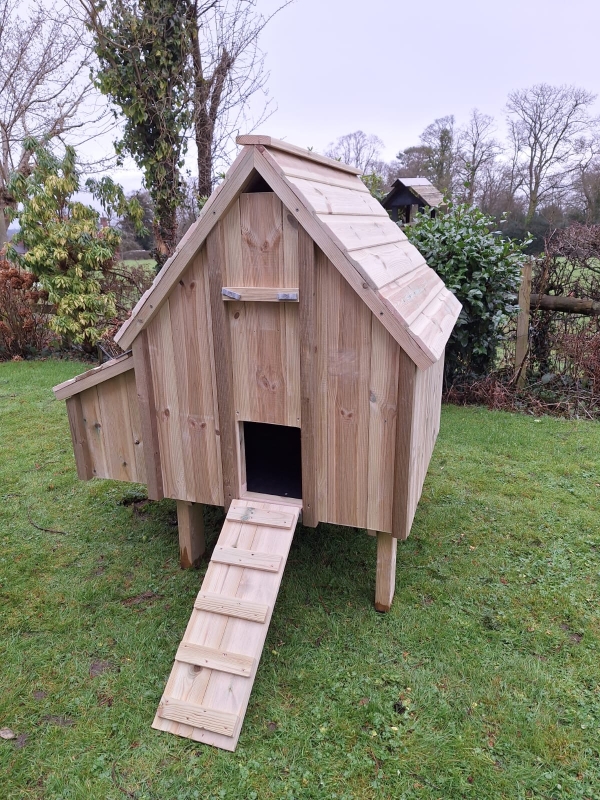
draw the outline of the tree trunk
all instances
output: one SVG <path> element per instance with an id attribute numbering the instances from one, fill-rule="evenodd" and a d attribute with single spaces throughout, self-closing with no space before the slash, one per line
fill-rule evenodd
<path id="1" fill-rule="evenodd" d="M 525 219 L 525 227 L 528 232 L 531 224 L 537 210 L 538 202 L 537 197 L 532 194 L 529 199 L 528 203 L 528 207 Z"/>
<path id="2" fill-rule="evenodd" d="M 153 230 L 155 242 L 155 246 L 153 253 L 156 260 L 156 271 L 159 272 L 163 265 L 175 251 L 176 246 L 177 224 L 176 211 L 171 209 L 157 213 L 158 208 L 153 221 Z"/>
<path id="3" fill-rule="evenodd" d="M 6 216 L 6 208 L 0 205 L 0 252 L 2 251 L 4 246 L 8 241 L 8 220 Z"/>
<path id="4" fill-rule="evenodd" d="M 202 124 L 198 119 L 196 122 L 196 141 L 198 157 L 198 197 L 209 197 L 212 192 L 212 126 L 208 123 Z"/>
<path id="5" fill-rule="evenodd" d="M 211 123 L 207 112 L 210 90 L 210 83 L 205 80 L 199 41 L 198 21 L 196 17 L 191 23 L 192 58 L 194 73 L 193 109 L 194 117 L 194 133 L 197 150 L 198 172 L 198 197 L 209 197 L 212 192 L 212 142 L 214 127 Z"/>
<path id="6" fill-rule="evenodd" d="M 474 204 L 475 192 L 475 187 L 476 171 L 473 169 L 471 169 L 470 174 L 467 179 L 469 184 L 467 196 L 466 201 L 469 206 L 471 206 Z"/>

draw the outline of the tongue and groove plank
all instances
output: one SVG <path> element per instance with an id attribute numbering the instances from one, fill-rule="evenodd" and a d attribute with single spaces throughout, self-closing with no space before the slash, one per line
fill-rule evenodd
<path id="1" fill-rule="evenodd" d="M 294 523 L 294 514 L 287 512 L 264 511 L 252 506 L 248 506 L 244 508 L 231 508 L 228 514 L 228 519 L 244 522 L 257 524 L 269 527 L 285 528 L 290 529 Z"/>
<path id="2" fill-rule="evenodd" d="M 163 718 L 175 722 L 189 723 L 195 727 L 207 727 L 211 730 L 224 735 L 231 736 L 238 721 L 238 716 L 209 709 L 199 705 L 178 701 L 171 698 L 165 698 L 161 701 L 160 712 Z"/>
<path id="3" fill-rule="evenodd" d="M 216 649 L 183 642 L 179 647 L 176 656 L 177 660 L 193 665 L 215 669 L 233 674 L 247 676 L 251 673 L 254 662 L 254 658 L 250 656 L 220 651 Z"/>
<path id="4" fill-rule="evenodd" d="M 218 548 L 264 554 L 279 560 L 280 566 L 276 573 L 250 566 L 240 566 L 211 560 L 181 645 L 195 645 L 200 648 L 209 648 L 218 654 L 231 654 L 254 659 L 248 677 L 184 662 L 176 659 L 153 724 L 154 728 L 231 751 L 236 747 L 298 517 L 299 510 L 276 504 L 246 500 L 234 500 L 217 543 Z M 249 508 L 280 515 L 291 514 L 293 518 L 291 528 L 271 527 L 234 518 L 243 515 Z"/>
<path id="5" fill-rule="evenodd" d="M 220 595 L 200 592 L 196 600 L 194 608 L 198 609 L 226 615 L 232 617 L 236 617 L 262 623 L 265 622 L 269 607 L 268 605 L 246 601 L 238 600 L 234 598 L 226 598 Z"/>
<path id="6" fill-rule="evenodd" d="M 228 548 L 217 546 L 213 553 L 212 560 L 219 563 L 245 567 L 272 572 L 279 572 L 281 565 L 281 558 L 277 555 L 236 548 Z"/>

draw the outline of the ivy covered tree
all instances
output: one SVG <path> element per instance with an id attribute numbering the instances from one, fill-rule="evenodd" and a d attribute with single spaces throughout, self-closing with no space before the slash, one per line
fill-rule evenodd
<path id="1" fill-rule="evenodd" d="M 56 309 L 49 326 L 66 341 L 81 344 L 90 349 L 114 320 L 116 311 L 114 295 L 102 291 L 103 279 L 114 265 L 120 242 L 120 233 L 112 227 L 100 227 L 100 213 L 93 208 L 73 199 L 73 195 L 81 189 L 74 148 L 68 146 L 61 158 L 35 140 L 29 140 L 25 145 L 32 155 L 32 170 L 28 176 L 18 173 L 14 174 L 9 184 L 10 190 L 21 209 L 13 211 L 12 218 L 18 218 L 20 229 L 13 237 L 7 255 L 10 260 L 34 275 L 42 288 L 48 293 L 48 300 Z M 121 215 L 128 214 L 141 224 L 143 209 L 134 201 L 126 199 L 121 188 L 110 179 L 104 178 L 100 182 L 89 180 L 86 187 L 107 211 Z M 20 255 L 13 246 L 22 243 L 27 251 Z"/>
<path id="2" fill-rule="evenodd" d="M 496 222 L 476 208 L 465 204 L 450 203 L 433 218 L 426 213 L 417 215 L 415 223 L 403 229 L 409 239 L 420 251 L 430 267 L 436 271 L 461 303 L 463 307 L 446 349 L 445 374 L 446 386 L 456 381 L 484 376 L 493 368 L 498 346 L 504 336 L 507 322 L 518 309 L 516 302 L 524 262 L 527 257 L 523 252 L 531 240 L 519 242 L 505 238 L 493 228 Z"/>
<path id="3" fill-rule="evenodd" d="M 264 94 L 269 73 L 265 68 L 265 56 L 259 47 L 260 34 L 271 19 L 294 0 L 285 0 L 266 16 L 256 11 L 256 0 L 79 0 L 88 29 L 92 32 L 98 64 L 95 74 L 96 85 L 125 117 L 124 134 L 116 146 L 121 155 L 130 154 L 144 173 L 146 187 L 151 195 L 155 216 L 154 229 L 158 267 L 173 252 L 176 241 L 176 209 L 182 204 L 182 184 L 180 172 L 188 138 L 194 141 L 198 166 L 196 204 L 210 195 L 221 168 L 230 160 L 239 128 L 248 130 L 258 125 L 272 113 L 271 100 L 252 105 L 258 117 L 251 121 L 247 116 L 250 101 L 256 94 Z"/>
<path id="4" fill-rule="evenodd" d="M 80 0 L 85 10 L 87 24 L 94 37 L 94 49 L 99 63 L 94 75 L 96 87 L 109 98 L 125 119 L 122 137 L 115 145 L 120 156 L 131 155 L 144 175 L 144 181 L 152 201 L 154 212 L 153 228 L 158 268 L 174 252 L 177 232 L 177 209 L 182 200 L 180 172 L 186 149 L 186 132 L 192 121 L 189 99 L 190 67 L 189 57 L 194 3 L 189 0 Z"/>

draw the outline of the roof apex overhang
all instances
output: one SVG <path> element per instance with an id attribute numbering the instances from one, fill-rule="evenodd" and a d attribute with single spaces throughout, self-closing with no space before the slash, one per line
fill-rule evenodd
<path id="1" fill-rule="evenodd" d="M 426 369 L 442 357 L 445 345 L 460 311 L 460 304 L 378 203 L 374 201 L 358 176 L 358 171 L 338 162 L 264 136 L 238 137 L 238 142 L 244 145 L 222 183 L 209 199 L 196 222 L 179 244 L 176 252 L 165 264 L 114 339 L 126 350 L 153 319 L 210 232 L 248 185 L 256 171 L 262 177 L 383 325 L 419 368 Z M 327 198 L 328 193 L 344 210 L 334 214 Z"/>
<path id="2" fill-rule="evenodd" d="M 271 150 L 276 150 L 298 156 L 306 160 L 325 165 L 340 171 L 349 173 L 353 175 L 363 175 L 363 170 L 329 157 L 323 156 L 317 153 L 269 136 L 263 135 L 241 135 L 236 138 L 236 143 L 243 146 L 256 145 L 267 147 Z"/>

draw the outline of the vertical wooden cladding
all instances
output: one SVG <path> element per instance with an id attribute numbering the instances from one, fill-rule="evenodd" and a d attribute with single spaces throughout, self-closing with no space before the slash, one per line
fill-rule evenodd
<path id="1" fill-rule="evenodd" d="M 75 395 L 66 400 L 66 404 L 69 423 L 73 446 L 78 478 L 81 480 L 89 480 L 94 476 L 93 465 L 87 438 L 87 433 L 84 420 L 81 399 L 80 395 Z"/>
<path id="2" fill-rule="evenodd" d="M 222 481 L 212 334 L 212 330 L 207 271 L 205 267 L 205 250 L 201 249 L 173 290 L 148 328 L 148 342 L 155 402 L 164 496 L 197 503 L 223 505 Z"/>
<path id="3" fill-rule="evenodd" d="M 300 357 L 298 305 L 289 303 L 229 302 L 226 309 L 230 327 L 233 380 L 233 400 L 236 419 L 300 427 Z M 298 287 L 298 225 L 293 216 L 286 211 L 278 197 L 272 192 L 241 194 L 223 220 L 225 267 L 225 285 L 245 287 Z"/>
<path id="4" fill-rule="evenodd" d="M 231 337 L 226 308 L 221 296 L 225 258 L 225 246 L 223 225 L 220 221 L 208 235 L 206 260 L 213 328 L 214 363 L 219 366 L 215 374 L 215 379 L 219 425 L 220 447 L 222 474 L 223 505 L 227 511 L 232 501 L 240 496 L 240 475 L 238 470 L 239 450 L 235 415 L 233 405 L 233 382 Z"/>
<path id="5" fill-rule="evenodd" d="M 369 400 L 370 405 L 369 426 L 368 491 L 367 528 L 383 532 L 390 532 L 392 528 L 392 509 L 393 505 L 395 449 L 397 424 L 401 424 L 398 415 L 398 388 L 400 347 L 373 314 L 372 326 Z"/>
<path id="6" fill-rule="evenodd" d="M 303 228 L 298 228 L 299 292 L 300 385 L 301 415 L 301 436 L 303 524 L 309 527 L 316 527 L 319 521 L 318 465 L 318 428 L 317 424 L 318 406 L 317 375 L 317 315 L 316 300 L 317 278 L 314 242 Z"/>
<path id="7" fill-rule="evenodd" d="M 146 470 L 143 450 L 141 426 L 134 371 L 130 370 L 83 391 L 69 401 L 79 402 L 81 411 L 77 429 L 81 438 L 81 424 L 85 433 L 85 452 L 87 477 L 99 477 L 131 482 L 146 483 Z M 76 445 L 75 450 L 80 475 L 80 458 L 78 451 L 82 445 Z M 69 417 L 73 432 L 73 411 L 69 410 Z"/>
<path id="8" fill-rule="evenodd" d="M 396 538 L 406 539 L 410 530 L 439 428 L 443 366 L 443 359 L 425 371 L 420 370 L 363 303 L 321 251 L 316 250 L 316 281 L 315 340 L 316 356 L 315 395 L 316 487 L 318 520 L 390 533 Z"/>
<path id="9" fill-rule="evenodd" d="M 147 331 L 143 331 L 133 342 L 132 351 L 135 374 L 135 380 L 143 440 L 145 444 L 144 453 L 146 469 L 148 498 L 152 500 L 161 500 L 164 496 L 160 455 L 160 447 L 158 435 L 158 428 Z"/>
<path id="10" fill-rule="evenodd" d="M 414 432 L 412 438 L 409 518 L 407 530 L 408 535 L 421 494 L 424 482 L 440 426 L 442 384 L 443 384 L 444 357 L 425 371 L 417 370 L 415 388 Z"/>
<path id="11" fill-rule="evenodd" d="M 442 383 L 444 363 L 443 357 L 426 371 L 418 370 L 405 353 L 401 352 L 400 359 L 399 392 L 399 426 L 397 430 L 393 518 L 393 536 L 405 540 L 409 535 L 440 425 Z"/>
<path id="12" fill-rule="evenodd" d="M 323 521 L 390 532 L 392 524 L 392 507 L 399 347 L 321 251 L 317 251 L 317 309 L 316 313 L 317 361 L 317 426 L 318 516 Z"/>

